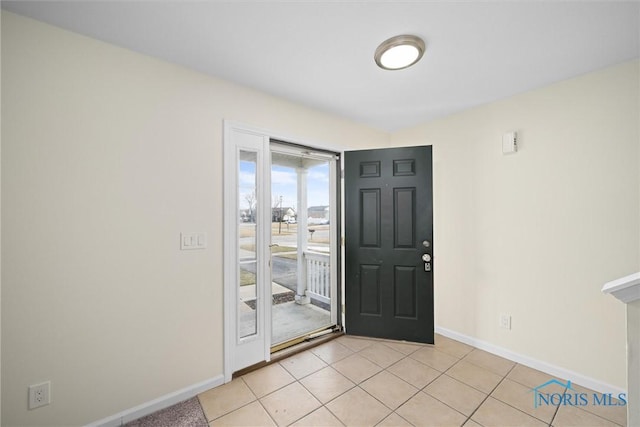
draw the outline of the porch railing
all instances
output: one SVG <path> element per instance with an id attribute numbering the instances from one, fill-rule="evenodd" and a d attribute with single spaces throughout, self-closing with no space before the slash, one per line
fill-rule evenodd
<path id="1" fill-rule="evenodd" d="M 330 304 L 330 255 L 318 252 L 304 251 L 304 257 L 306 260 L 307 286 L 307 295 L 314 299 L 327 304 Z"/>

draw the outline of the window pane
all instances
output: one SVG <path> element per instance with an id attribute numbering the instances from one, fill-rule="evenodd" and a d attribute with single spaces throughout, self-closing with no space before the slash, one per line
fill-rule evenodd
<path id="1" fill-rule="evenodd" d="M 238 183 L 239 217 L 239 232 L 238 236 L 239 264 L 238 284 L 239 288 L 239 305 L 238 309 L 239 321 L 239 338 L 257 334 L 257 300 L 258 296 L 257 287 L 257 225 L 257 193 L 256 188 L 257 166 L 257 153 L 241 150 L 240 155 Z"/>

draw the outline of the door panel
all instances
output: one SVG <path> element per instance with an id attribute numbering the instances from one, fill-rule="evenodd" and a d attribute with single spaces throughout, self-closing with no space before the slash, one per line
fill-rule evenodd
<path id="1" fill-rule="evenodd" d="M 225 288 L 224 297 L 225 343 L 225 381 L 230 381 L 233 373 L 246 367 L 269 359 L 270 315 L 270 271 L 267 261 L 270 224 L 270 211 L 260 207 L 259 202 L 269 198 L 270 177 L 265 172 L 268 168 L 268 151 L 269 139 L 264 135 L 225 123 L 224 156 L 225 194 L 224 212 L 225 218 L 224 241 L 225 250 L 224 271 Z"/>
<path id="2" fill-rule="evenodd" d="M 361 222 L 360 220 L 361 229 L 360 238 L 362 247 L 367 247 L 380 248 L 380 220 L 381 214 L 380 193 L 380 189 L 368 189 L 366 190 L 360 190 L 360 199 Z"/>
<path id="3" fill-rule="evenodd" d="M 345 306 L 346 330 L 348 334 L 433 343 L 433 272 L 431 259 L 428 270 L 422 258 L 424 253 L 433 254 L 432 175 L 432 155 L 430 146 L 418 147 L 355 151 L 345 153 L 345 175 L 346 261 Z M 423 246 L 423 241 L 429 241 L 429 247 Z"/>
<path id="4" fill-rule="evenodd" d="M 360 265 L 360 289 L 359 291 L 362 296 L 360 300 L 360 313 L 363 315 L 380 315 L 380 302 L 381 298 L 380 291 L 380 265 Z"/>
<path id="5" fill-rule="evenodd" d="M 394 297 L 395 307 L 394 316 L 412 319 L 416 319 L 417 311 L 416 297 L 417 293 L 416 284 L 416 267 L 399 266 L 395 266 L 394 277 Z"/>
<path id="6" fill-rule="evenodd" d="M 400 188 L 394 190 L 394 248 L 413 248 L 415 245 L 415 227 L 414 220 L 416 216 L 415 205 L 415 188 Z"/>

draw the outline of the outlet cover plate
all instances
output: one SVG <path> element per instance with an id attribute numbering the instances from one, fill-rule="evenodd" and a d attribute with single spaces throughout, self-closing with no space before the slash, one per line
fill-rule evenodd
<path id="1" fill-rule="evenodd" d="M 39 384 L 32 385 L 28 387 L 29 402 L 28 407 L 29 411 L 30 410 L 34 409 L 51 404 L 51 382 L 47 381 Z"/>
<path id="2" fill-rule="evenodd" d="M 500 317 L 500 324 L 501 328 L 509 330 L 511 329 L 511 316 L 508 314 L 501 314 Z"/>

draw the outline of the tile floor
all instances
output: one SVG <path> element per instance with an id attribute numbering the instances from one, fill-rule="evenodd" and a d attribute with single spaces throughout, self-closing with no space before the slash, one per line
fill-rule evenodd
<path id="1" fill-rule="evenodd" d="M 485 426 L 626 426 L 626 407 L 603 407 L 541 406 L 534 408 L 532 389 L 554 377 L 436 334 L 436 345 L 428 345 L 344 336 L 250 373 L 200 395 L 199 399 L 210 426 Z M 547 392 L 564 392 L 563 388 L 554 384 Z M 574 386 L 580 393 L 588 390 Z"/>

